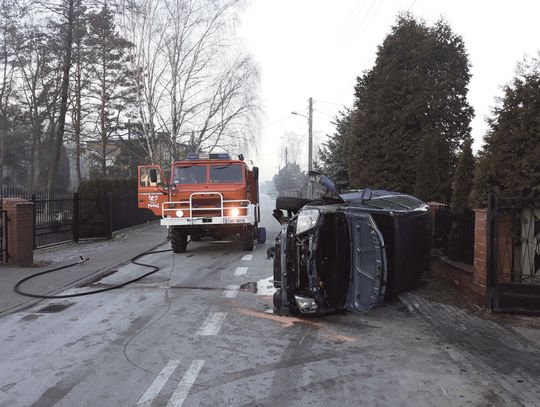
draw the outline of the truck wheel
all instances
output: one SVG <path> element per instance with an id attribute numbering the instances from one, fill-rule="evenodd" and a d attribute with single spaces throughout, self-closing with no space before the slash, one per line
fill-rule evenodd
<path id="1" fill-rule="evenodd" d="M 254 247 L 254 234 L 252 230 L 253 229 L 246 229 L 242 232 L 241 236 L 242 238 L 242 247 L 244 251 L 253 251 Z"/>
<path id="2" fill-rule="evenodd" d="M 258 227 L 257 230 L 257 243 L 262 244 L 264 244 L 266 241 L 266 229 L 263 227 Z"/>
<path id="3" fill-rule="evenodd" d="M 172 229 L 171 236 L 171 246 L 174 253 L 185 253 L 187 248 L 187 235 L 180 230 L 178 229 Z"/>
<path id="4" fill-rule="evenodd" d="M 190 240 L 193 241 L 200 241 L 202 237 L 200 234 L 196 233 L 190 235 Z"/>

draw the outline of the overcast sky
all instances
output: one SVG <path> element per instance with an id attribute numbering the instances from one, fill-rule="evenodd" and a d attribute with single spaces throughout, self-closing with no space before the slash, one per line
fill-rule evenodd
<path id="1" fill-rule="evenodd" d="M 442 17 L 448 21 L 455 32 L 463 37 L 468 51 L 472 76 L 468 98 L 477 115 L 472 123 L 474 148 L 479 149 L 486 129 L 485 120 L 495 102 L 495 96 L 501 96 L 501 86 L 512 79 L 517 64 L 526 55 L 535 56 L 540 48 L 540 0 L 523 1 L 407 0 L 252 0 L 241 16 L 240 34 L 258 64 L 261 75 L 261 102 L 263 110 L 260 139 L 257 147 L 258 153 L 250 158 L 261 168 L 261 179 L 270 179 L 283 162 L 279 146 L 286 132 L 294 132 L 304 136 L 307 144 L 307 119 L 291 115 L 291 111 L 307 114 L 308 97 L 314 98 L 314 135 L 319 143 L 329 134 L 333 133 L 334 127 L 331 123 L 341 105 L 351 106 L 355 77 L 373 65 L 377 48 L 388 34 L 400 11 L 409 11 L 431 23 Z M 307 168 L 307 148 L 303 149 L 300 165 Z"/>

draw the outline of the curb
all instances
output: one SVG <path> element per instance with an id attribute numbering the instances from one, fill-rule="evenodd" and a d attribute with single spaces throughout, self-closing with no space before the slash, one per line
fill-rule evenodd
<path id="1" fill-rule="evenodd" d="M 408 297 L 407 293 L 400 293 L 398 296 L 398 298 L 403 305 L 405 305 L 409 312 L 412 312 L 417 311 L 417 305 L 414 305 L 410 300 Z"/>

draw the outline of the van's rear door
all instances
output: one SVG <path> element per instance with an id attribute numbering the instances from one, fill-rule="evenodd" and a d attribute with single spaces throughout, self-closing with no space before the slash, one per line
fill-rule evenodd
<path id="1" fill-rule="evenodd" d="M 365 312 L 369 311 L 372 307 L 383 300 L 386 285 L 387 273 L 387 267 L 383 237 L 370 215 L 365 213 L 355 213 L 348 210 L 347 215 L 350 232 L 351 256 L 351 271 L 348 294 L 346 299 L 345 308 L 354 311 Z"/>

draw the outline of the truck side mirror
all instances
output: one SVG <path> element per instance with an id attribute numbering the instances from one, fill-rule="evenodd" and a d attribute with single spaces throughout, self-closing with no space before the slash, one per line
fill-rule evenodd
<path id="1" fill-rule="evenodd" d="M 253 177 L 255 181 L 258 181 L 259 177 L 259 168 L 257 167 L 253 167 L 252 171 L 253 173 Z"/>
<path id="2" fill-rule="evenodd" d="M 153 183 L 157 183 L 158 178 L 157 174 L 157 170 L 155 168 L 151 168 L 149 171 L 150 182 Z"/>

